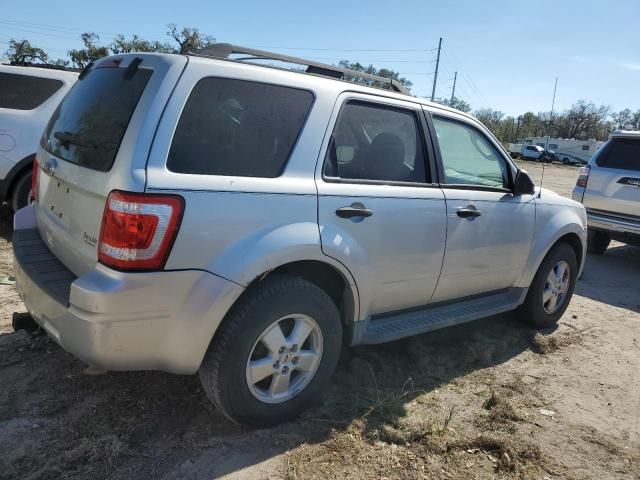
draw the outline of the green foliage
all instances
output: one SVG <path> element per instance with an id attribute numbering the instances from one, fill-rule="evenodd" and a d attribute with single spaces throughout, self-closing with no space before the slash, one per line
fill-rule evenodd
<path id="1" fill-rule="evenodd" d="M 180 29 L 174 24 L 168 24 L 167 34 L 177 45 L 175 46 L 168 42 L 153 41 L 147 40 L 136 35 L 128 38 L 121 34 L 114 37 L 112 43 L 107 46 L 99 44 L 99 36 L 92 32 L 85 32 L 80 36 L 83 43 L 83 48 L 70 50 L 68 54 L 74 66 L 78 68 L 83 68 L 91 62 L 108 55 L 135 52 L 152 52 L 185 54 L 215 43 L 215 39 L 211 36 L 202 34 L 197 28 L 185 27 Z"/>
<path id="2" fill-rule="evenodd" d="M 377 69 L 372 65 L 366 66 L 363 65 L 358 62 L 352 62 L 348 60 L 343 60 L 339 62 L 339 66 L 360 72 L 365 73 L 395 80 L 408 90 L 412 87 L 412 82 L 405 78 L 401 77 L 399 73 L 393 70 L 385 68 Z M 369 86 L 380 86 L 384 87 L 388 85 L 377 85 L 378 82 L 353 76 L 353 78 L 348 79 Z"/>
<path id="3" fill-rule="evenodd" d="M 216 40 L 212 36 L 202 34 L 197 28 L 183 27 L 180 31 L 177 26 L 178 25 L 172 23 L 168 25 L 167 35 L 175 41 L 179 45 L 174 51 L 174 53 L 185 54 L 190 52 L 194 52 L 199 49 L 214 44 Z"/>
<path id="4" fill-rule="evenodd" d="M 488 108 L 479 109 L 474 112 L 474 116 L 491 130 L 498 139 L 504 142 L 511 142 L 528 137 L 540 137 L 548 135 L 553 138 L 574 138 L 580 140 L 592 139 L 605 140 L 610 132 L 617 128 L 640 130 L 640 110 L 633 112 L 628 108 L 616 113 L 612 113 L 610 107 L 605 105 L 598 106 L 591 102 L 580 100 L 561 113 L 554 113 L 552 118 L 550 112 L 541 112 L 537 114 L 527 112 L 517 118 L 509 117 L 503 118 L 503 114 Z"/>
<path id="5" fill-rule="evenodd" d="M 435 99 L 436 103 L 439 103 L 446 106 L 456 109 L 465 113 L 469 113 L 472 109 L 469 103 L 457 97 L 454 97 L 453 100 L 449 99 Z"/>
<path id="6" fill-rule="evenodd" d="M 164 43 L 157 41 L 151 41 L 143 39 L 134 34 L 129 40 L 123 35 L 116 35 L 109 48 L 113 54 L 140 52 L 142 52 L 176 53 L 176 49 L 168 43 Z"/>
<path id="7" fill-rule="evenodd" d="M 98 45 L 99 37 L 97 34 L 90 32 L 86 32 L 81 35 L 81 39 L 85 47 L 81 49 L 74 49 L 67 51 L 73 65 L 77 68 L 84 68 L 90 63 L 98 59 L 110 54 L 108 47 Z"/>
<path id="8" fill-rule="evenodd" d="M 42 49 L 34 46 L 27 40 L 20 40 L 10 39 L 9 44 L 9 48 L 5 51 L 5 55 L 11 62 L 20 63 L 47 63 L 49 60 L 48 54 Z"/>

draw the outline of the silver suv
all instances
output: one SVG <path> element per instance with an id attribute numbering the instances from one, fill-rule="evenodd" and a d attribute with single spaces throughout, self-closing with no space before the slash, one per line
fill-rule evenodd
<path id="1" fill-rule="evenodd" d="M 88 67 L 50 120 L 37 155 L 34 203 L 15 214 L 14 248 L 17 284 L 28 310 L 53 340 L 88 364 L 102 370 L 159 370 L 182 374 L 199 372 L 206 395 L 233 421 L 263 426 L 295 417 L 327 386 L 343 345 L 376 344 L 512 310 L 537 328 L 555 324 L 567 308 L 583 261 L 586 242 L 586 214 L 581 204 L 547 191 L 540 192 L 485 127 L 466 114 L 407 95 L 394 82 L 330 66 L 227 45 L 218 45 L 194 55 L 130 54 L 105 58 Z M 265 59 L 299 65 L 295 71 L 254 64 Z M 339 79 L 358 77 L 390 89 L 374 88 Z"/>
<path id="2" fill-rule="evenodd" d="M 580 169 L 578 179 L 572 195 L 573 199 L 584 204 L 587 210 L 589 231 L 588 236 L 588 252 L 603 255 L 612 239 L 625 243 L 640 246 L 640 131 L 616 131 L 610 134 L 609 139 L 592 158 L 587 166 Z"/>

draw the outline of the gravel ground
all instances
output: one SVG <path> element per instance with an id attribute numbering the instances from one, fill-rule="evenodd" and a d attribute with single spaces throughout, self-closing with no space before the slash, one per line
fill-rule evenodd
<path id="1" fill-rule="evenodd" d="M 249 430 L 229 423 L 207 403 L 196 376 L 176 376 L 155 372 L 108 373 L 94 378 L 83 374 L 84 365 L 44 336 L 10 332 L 11 312 L 24 309 L 12 285 L 0 286 L 0 479 L 209 478 L 261 479 L 266 478 L 431 478 L 640 479 L 640 249 L 613 243 L 604 257 L 589 256 L 583 278 L 578 282 L 574 298 L 556 330 L 539 334 L 519 324 L 511 315 L 504 315 L 384 345 L 344 350 L 333 384 L 320 404 L 295 422 L 264 430 Z M 577 175 L 576 167 L 549 166 L 545 168 L 544 186 L 569 196 Z M 10 214 L 6 209 L 0 211 L 0 276 L 11 275 Z M 537 163 L 523 163 L 539 184 L 541 169 Z"/>

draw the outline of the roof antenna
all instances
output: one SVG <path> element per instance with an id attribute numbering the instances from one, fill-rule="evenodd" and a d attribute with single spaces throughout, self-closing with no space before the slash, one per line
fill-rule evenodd
<path id="1" fill-rule="evenodd" d="M 551 125 L 552 125 L 554 109 L 556 94 L 557 89 L 558 77 L 555 78 L 554 92 L 553 96 L 551 109 L 549 122 L 547 127 L 547 131 L 545 149 L 545 157 L 548 155 L 549 138 L 550 130 Z M 542 173 L 541 177 L 540 188 L 538 198 L 541 198 L 542 188 L 543 183 L 545 166 L 546 162 L 544 157 L 543 160 Z"/>

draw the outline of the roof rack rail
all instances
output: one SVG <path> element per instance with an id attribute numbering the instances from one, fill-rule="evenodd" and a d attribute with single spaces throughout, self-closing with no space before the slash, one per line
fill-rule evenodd
<path id="1" fill-rule="evenodd" d="M 196 56 L 216 58 L 245 62 L 259 60 L 273 60 L 297 65 L 306 66 L 305 73 L 320 75 L 342 80 L 350 81 L 354 77 L 374 81 L 384 85 L 388 85 L 391 89 L 397 92 L 409 95 L 409 91 L 397 81 L 389 78 L 370 74 L 336 66 L 271 52 L 224 43 L 217 43 L 189 53 Z M 230 58 L 235 55 L 244 55 L 244 57 L 236 58 Z"/>
<path id="2" fill-rule="evenodd" d="M 25 62 L 21 62 L 11 61 L 4 65 L 16 66 L 29 67 L 33 67 L 56 70 L 75 72 L 80 72 L 81 69 L 66 66 L 62 65 L 41 63 Z"/>

